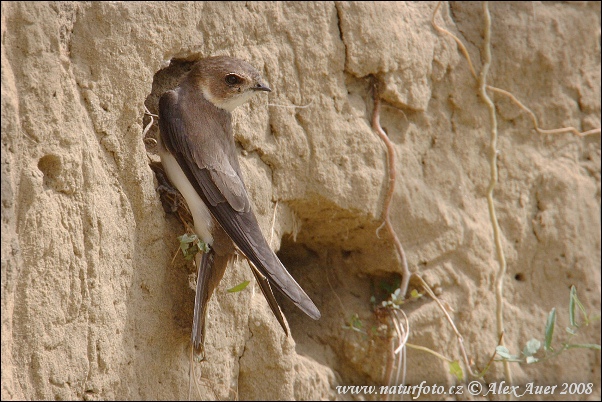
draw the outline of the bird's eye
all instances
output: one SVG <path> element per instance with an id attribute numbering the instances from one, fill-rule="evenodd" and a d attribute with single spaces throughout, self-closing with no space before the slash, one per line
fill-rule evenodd
<path id="1" fill-rule="evenodd" d="M 235 74 L 227 74 L 225 78 L 225 82 L 229 85 L 237 85 L 242 83 L 242 78 Z"/>

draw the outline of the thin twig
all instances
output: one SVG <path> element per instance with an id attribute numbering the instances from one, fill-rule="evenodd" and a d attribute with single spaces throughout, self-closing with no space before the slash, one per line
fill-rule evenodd
<path id="1" fill-rule="evenodd" d="M 400 338 L 399 344 L 397 348 L 394 352 L 396 354 L 400 353 L 405 346 L 409 337 L 409 321 L 407 316 L 403 310 L 399 309 L 392 309 L 395 316 L 399 322 L 401 321 L 398 315 L 402 314 L 404 318 L 405 322 L 405 328 L 399 324 L 402 330 L 400 331 L 403 335 Z"/>
<path id="2" fill-rule="evenodd" d="M 453 361 L 452 359 L 440 354 L 437 352 L 429 348 L 422 346 L 409 343 L 406 343 L 406 347 L 408 347 L 412 349 L 423 351 L 433 355 L 442 360 L 452 363 Z"/>
<path id="3" fill-rule="evenodd" d="M 576 128 L 572 127 L 568 127 L 555 129 L 542 129 L 539 127 L 537 119 L 534 113 L 522 103 L 513 95 L 507 91 L 494 87 L 487 85 L 486 88 L 491 91 L 497 93 L 502 94 L 510 98 L 512 101 L 529 115 L 536 131 L 541 134 L 555 134 L 572 133 L 578 136 L 582 137 L 595 134 L 600 134 L 602 129 L 597 128 L 583 132 L 579 132 Z"/>
<path id="4" fill-rule="evenodd" d="M 454 331 L 458 340 L 463 359 L 466 366 L 470 374 L 475 377 L 479 377 L 479 374 L 473 371 L 464 346 L 464 342 L 463 337 L 460 333 L 455 324 L 453 320 L 443 305 L 440 300 L 434 293 L 429 286 L 420 275 L 414 274 L 413 273 L 413 277 L 419 280 L 423 288 L 429 295 L 432 299 L 436 301 L 440 308 L 443 312 Z"/>
<path id="5" fill-rule="evenodd" d="M 488 370 L 491 365 L 494 361 L 496 354 L 497 356 L 497 352 L 494 348 L 494 350 L 490 358 L 490 359 L 482 371 L 477 365 L 477 369 L 479 370 L 481 376 L 483 376 Z M 503 338 L 503 334 L 501 334 L 498 340 L 498 342 L 496 346 L 500 346 L 502 343 Z"/>
<path id="6" fill-rule="evenodd" d="M 342 301 L 338 295 L 335 291 L 333 287 L 330 282 L 328 272 L 325 276 L 328 284 L 331 290 L 335 296 L 338 301 L 342 311 L 345 317 L 349 316 L 346 310 Z"/>
<path id="7" fill-rule="evenodd" d="M 154 117 L 157 117 L 158 119 L 158 115 L 154 114 L 151 113 L 146 106 L 144 104 L 145 114 L 146 115 L 150 116 L 151 121 L 145 127 L 143 131 L 142 135 L 143 139 L 150 128 L 151 128 L 154 123 Z"/>
<path id="8" fill-rule="evenodd" d="M 190 349 L 189 366 L 189 380 L 188 397 L 188 401 L 193 400 L 192 395 L 193 388 L 192 385 L 194 384 L 199 397 L 203 397 L 200 389 L 200 385 L 197 378 L 196 373 L 195 366 L 194 351 L 193 353 L 194 348 L 192 344 Z"/>
<path id="9" fill-rule="evenodd" d="M 173 257 L 170 264 L 170 267 L 173 267 L 175 260 L 178 255 L 181 248 L 180 247 L 179 245 L 178 247 L 175 252 L 174 251 Z"/>
<path id="10" fill-rule="evenodd" d="M 380 95 L 377 81 L 373 86 L 373 90 L 374 106 L 372 118 L 372 128 L 379 136 L 386 146 L 387 150 L 388 172 L 388 188 L 383 205 L 383 209 L 381 217 L 389 233 L 393 239 L 396 249 L 400 259 L 402 271 L 402 280 L 400 286 L 400 295 L 404 300 L 409 284 L 410 274 L 404 249 L 399 239 L 394 230 L 390 220 L 390 207 L 395 187 L 396 174 L 395 163 L 395 150 L 393 144 L 389 139 L 387 135 L 382 128 L 380 124 Z"/>
<path id="11" fill-rule="evenodd" d="M 398 361 L 398 356 L 393 353 L 394 347 L 395 349 L 394 343 L 394 339 L 392 335 L 389 340 L 390 346 L 391 356 L 387 359 L 387 363 L 385 371 L 384 379 L 384 383 L 388 386 L 392 386 L 392 380 L 393 368 L 398 366 L 399 362 Z M 384 400 L 390 400 L 390 396 L 385 394 Z"/>
<path id="12" fill-rule="evenodd" d="M 394 313 L 399 322 L 401 333 L 401 337 L 398 348 L 394 352 L 399 355 L 399 362 L 401 363 L 398 368 L 396 379 L 396 383 L 401 385 L 405 385 L 406 381 L 406 375 L 407 371 L 406 367 L 407 363 L 407 351 L 406 347 L 407 341 L 409 337 L 410 331 L 410 326 L 408 318 L 404 311 L 400 309 L 395 309 Z M 398 315 L 402 313 L 405 321 L 405 327 L 401 325 L 401 320 Z M 399 378 L 401 372 L 401 379 Z M 403 394 L 401 399 L 403 400 Z"/>
<path id="13" fill-rule="evenodd" d="M 406 348 L 405 348 L 409 335 L 410 330 L 409 325 L 409 321 L 404 311 L 396 308 L 388 308 L 386 310 L 391 321 L 392 322 L 397 334 L 397 344 L 394 343 L 391 337 L 391 352 L 392 356 L 388 361 L 386 376 L 386 383 L 389 387 L 397 385 L 405 385 L 406 365 Z M 400 315 L 402 314 L 406 324 L 402 324 Z M 392 376 L 394 367 L 395 369 L 395 377 Z M 385 399 L 389 400 L 390 395 L 387 395 Z"/>
<path id="14" fill-rule="evenodd" d="M 394 384 L 388 384 L 391 385 L 405 385 L 406 365 L 406 348 L 405 348 L 409 334 L 409 322 L 407 316 L 403 310 L 395 309 L 390 309 L 390 313 L 393 318 L 394 323 L 398 337 L 398 346 L 393 352 L 396 357 L 396 371 Z M 405 327 L 401 322 L 401 318 L 399 317 L 400 311 L 403 315 L 405 320 Z M 400 381 L 400 376 L 402 377 Z"/>
<path id="15" fill-rule="evenodd" d="M 431 21 L 434 28 L 439 31 L 450 36 L 456 43 L 460 50 L 464 55 L 468 63 L 470 72 L 476 80 L 477 79 L 477 75 L 474 68 L 470 57 L 466 48 L 462 42 L 452 33 L 446 29 L 437 25 L 435 22 L 435 17 L 440 7 L 442 2 L 439 1 L 433 13 Z"/>
<path id="16" fill-rule="evenodd" d="M 402 343 L 403 333 L 400 324 L 397 319 L 394 315 L 393 309 L 389 309 L 389 315 L 394 327 L 397 334 L 397 343 L 391 343 L 392 348 L 391 352 L 393 355 L 393 359 L 394 363 L 393 368 L 394 370 L 391 371 L 390 381 L 386 384 L 389 386 L 397 385 L 399 378 L 399 370 L 402 364 L 401 358 L 401 354 L 396 353 L 397 347 L 401 341 Z"/>
<path id="17" fill-rule="evenodd" d="M 495 282 L 496 306 L 496 322 L 498 337 L 505 333 L 503 311 L 504 304 L 503 291 L 503 285 L 507 267 L 502 242 L 499 225 L 494 204 L 494 198 L 493 193 L 498 180 L 497 157 L 497 140 L 498 136 L 495 106 L 489 97 L 486 90 L 486 82 L 487 76 L 491 63 L 491 19 L 488 7 L 488 2 L 483 2 L 483 9 L 485 26 L 484 27 L 484 33 L 483 56 L 484 60 L 479 79 L 479 89 L 481 97 L 488 108 L 490 120 L 490 181 L 487 193 L 487 200 L 491 223 L 493 230 L 494 239 L 499 268 L 497 273 Z M 512 375 L 508 361 L 504 361 L 503 365 L 506 381 L 512 386 Z"/>
<path id="18" fill-rule="evenodd" d="M 506 96 L 520 108 L 529 114 L 536 131 L 541 134 L 554 134 L 569 133 L 569 132 L 581 137 L 601 133 L 601 128 L 596 128 L 583 132 L 579 132 L 576 128 L 572 127 L 561 128 L 548 130 L 540 128 L 537 118 L 533 112 L 508 91 L 488 85 L 486 85 L 486 89 Z M 442 2 L 438 2 L 433 13 L 431 21 L 434 28 L 440 32 L 450 36 L 456 43 L 461 52 L 466 59 L 470 71 L 475 80 L 478 80 L 478 78 L 470 57 L 466 48 L 461 41 L 461 40 L 448 30 L 436 24 L 435 17 L 440 7 Z"/>

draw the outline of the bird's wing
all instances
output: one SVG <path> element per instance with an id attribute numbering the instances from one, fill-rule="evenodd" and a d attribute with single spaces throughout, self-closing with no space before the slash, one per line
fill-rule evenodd
<path id="1" fill-rule="evenodd" d="M 281 310 L 278 303 L 275 298 L 268 280 L 253 264 L 250 264 L 251 269 L 262 292 L 270 308 L 280 324 L 284 331 L 287 336 L 290 334 L 287 327 Z"/>
<path id="2" fill-rule="evenodd" d="M 205 125 L 202 130 L 189 130 L 189 127 L 198 127 L 198 121 L 194 121 L 178 104 L 178 94 L 174 91 L 169 91 L 161 97 L 159 104 L 159 123 L 163 142 L 176 159 L 178 163 L 214 217 L 242 252 L 271 283 L 311 318 L 316 319 L 320 318 L 320 312 L 315 305 L 286 269 L 269 246 L 262 233 L 252 210 L 244 184 L 233 163 L 228 156 L 226 146 L 215 146 L 216 142 L 224 141 L 219 136 L 231 135 L 211 119 L 204 119 Z M 215 141 L 207 141 L 201 137 L 206 130 L 218 130 Z"/>

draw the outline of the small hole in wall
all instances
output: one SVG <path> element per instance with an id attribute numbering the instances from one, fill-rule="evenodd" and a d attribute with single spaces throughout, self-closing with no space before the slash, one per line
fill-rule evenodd
<path id="1" fill-rule="evenodd" d="M 53 181 L 59 177 L 62 170 L 62 163 L 60 157 L 56 155 L 50 154 L 44 156 L 39 160 L 38 164 L 38 168 L 44 175 L 44 185 L 51 186 Z"/>
<path id="2" fill-rule="evenodd" d="M 523 282 L 526 280 L 525 275 L 522 273 L 517 273 L 514 277 L 516 281 Z"/>

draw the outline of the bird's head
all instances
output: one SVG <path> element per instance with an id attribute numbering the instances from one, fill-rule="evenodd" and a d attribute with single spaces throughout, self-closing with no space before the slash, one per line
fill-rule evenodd
<path id="1" fill-rule="evenodd" d="M 260 91 L 265 91 L 270 92 L 271 90 L 264 82 L 259 72 L 252 66 L 248 63 L 242 60 L 225 56 L 219 56 L 202 59 L 196 63 L 189 75 L 189 79 L 193 79 L 194 84 L 202 91 L 204 98 L 219 108 L 224 109 L 230 112 L 247 101 L 255 94 Z"/>

